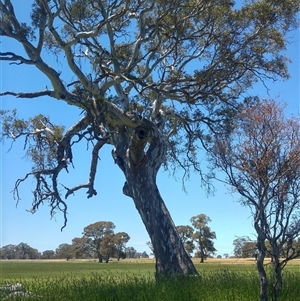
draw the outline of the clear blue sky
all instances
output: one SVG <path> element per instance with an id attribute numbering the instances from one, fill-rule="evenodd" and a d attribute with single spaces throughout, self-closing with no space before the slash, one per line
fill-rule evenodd
<path id="1" fill-rule="evenodd" d="M 101 160 L 99 165 L 96 186 L 99 195 L 91 199 L 87 199 L 84 191 L 76 192 L 75 196 L 70 196 L 68 200 L 68 225 L 61 233 L 60 229 L 63 224 L 63 217 L 60 212 L 51 220 L 47 204 L 41 207 L 35 215 L 30 214 L 25 210 L 31 208 L 32 194 L 34 183 L 31 179 L 21 186 L 21 200 L 17 208 L 11 193 L 15 180 L 24 176 L 31 168 L 22 151 L 23 143 L 19 140 L 8 153 L 10 142 L 3 143 L 1 151 L 1 237 L 0 246 L 24 242 L 41 251 L 49 249 L 55 250 L 62 243 L 71 243 L 72 238 L 81 236 L 82 231 L 85 226 L 98 221 L 111 221 L 115 223 L 117 231 L 126 231 L 131 238 L 127 246 L 132 246 L 139 251 L 149 251 L 146 243 L 149 239 L 148 235 L 135 208 L 132 200 L 121 193 L 124 182 L 124 176 L 112 160 L 109 146 L 100 151 Z M 247 235 L 255 239 L 250 210 L 241 206 L 238 202 L 238 195 L 231 195 L 222 183 L 214 183 L 217 190 L 214 195 L 207 196 L 203 188 L 201 188 L 199 175 L 194 174 L 186 184 L 187 194 L 182 189 L 181 174 L 177 175 L 177 181 L 166 172 L 160 171 L 157 181 L 161 193 L 176 225 L 188 225 L 191 217 L 203 213 L 211 218 L 210 228 L 218 235 L 215 244 L 217 254 L 232 253 L 233 249 L 232 241 L 238 236 Z M 268 82 L 269 94 L 261 84 L 257 84 L 252 91 L 248 91 L 249 95 L 257 94 L 263 97 L 269 97 L 288 102 L 287 114 L 299 115 L 299 30 L 290 34 L 290 44 L 287 50 L 287 54 L 292 60 L 289 69 L 291 77 L 288 81 L 272 83 Z M 8 109 L 18 108 L 20 117 L 27 118 L 39 113 L 51 116 L 52 121 L 69 126 L 80 118 L 80 111 L 67 105 L 60 101 L 45 97 L 38 99 L 18 99 L 9 96 L 1 97 L 1 109 Z M 43 90 L 46 86 L 51 87 L 49 81 L 32 67 L 11 65 L 5 62 L 0 62 L 0 91 L 12 90 L 19 92 L 25 92 Z M 87 182 L 90 154 L 85 147 L 74 149 L 74 161 L 75 169 L 69 168 L 70 173 L 66 179 L 72 183 L 68 186 Z M 1 52 L 12 51 L 19 53 L 23 53 L 17 44 L 7 39 L 1 39 Z M 25 0 L 22 5 L 16 8 L 16 12 L 25 22 L 27 17 L 25 5 L 30 8 L 31 1 Z M 63 65 L 57 65 L 64 75 L 67 71 Z M 48 57 L 48 62 L 55 64 L 55 59 Z M 62 176 L 61 182 L 66 178 Z"/>

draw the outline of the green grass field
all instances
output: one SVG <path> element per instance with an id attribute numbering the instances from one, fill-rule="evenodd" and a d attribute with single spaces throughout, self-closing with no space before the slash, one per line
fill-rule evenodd
<path id="1" fill-rule="evenodd" d="M 24 300 L 83 301 L 88 300 L 115 301 L 119 300 L 140 301 L 154 300 L 161 301 L 239 301 L 258 301 L 259 285 L 257 272 L 253 261 L 237 261 L 223 260 L 211 260 L 204 264 L 195 264 L 202 277 L 182 277 L 174 279 L 163 279 L 159 282 L 155 281 L 154 274 L 155 270 L 153 260 L 112 262 L 105 264 L 99 264 L 93 261 L 0 261 L 1 273 L 0 286 L 10 283 L 20 283 L 34 295 L 29 297 L 6 298 L 8 294 L 2 293 L 2 299 L 9 300 Z M 299 300 L 300 292 L 300 268 L 299 261 L 285 267 L 284 278 L 284 287 L 279 300 L 286 301 L 294 301 Z"/>

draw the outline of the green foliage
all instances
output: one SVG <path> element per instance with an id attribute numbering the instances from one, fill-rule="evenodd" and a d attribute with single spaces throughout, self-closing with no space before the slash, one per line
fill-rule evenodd
<path id="1" fill-rule="evenodd" d="M 41 256 L 37 249 L 35 249 L 31 247 L 26 243 L 21 242 L 17 245 L 12 245 L 12 244 L 4 246 L 0 248 L 0 259 L 7 259 L 5 260 L 12 259 L 37 259 Z"/>
<path id="2" fill-rule="evenodd" d="M 67 260 L 71 259 L 74 255 L 74 249 L 72 245 L 65 243 L 61 243 L 56 250 L 55 255 L 56 258 L 67 259 Z"/>
<path id="3" fill-rule="evenodd" d="M 185 225 L 186 226 L 182 225 L 180 226 L 176 226 L 176 229 L 183 243 L 186 250 L 189 254 L 192 253 L 195 248 L 195 246 L 193 243 L 193 234 L 194 230 L 191 226 Z"/>
<path id="4" fill-rule="evenodd" d="M 32 6 L 31 17 L 32 27 L 18 21 L 10 1 L 2 5 L 1 24 L 0 33 L 21 42 L 27 51 L 30 47 L 29 60 L 37 66 L 36 56 L 41 60 L 41 46 L 57 55 L 63 51 L 66 62 L 60 62 L 69 66 L 74 73 L 76 85 L 73 92 L 80 101 L 76 103 L 82 109 L 82 101 L 117 94 L 113 101 L 120 107 L 119 99 L 126 95 L 133 97 L 141 109 L 150 120 L 161 117 L 158 109 L 154 112 L 149 109 L 159 96 L 162 102 L 158 107 L 164 112 L 168 111 L 170 101 L 179 102 L 175 114 L 164 113 L 165 123 L 164 134 L 170 138 L 168 161 L 175 170 L 179 166 L 184 168 L 186 173 L 193 167 L 199 172 L 199 160 L 195 154 L 200 148 L 199 144 L 206 143 L 205 124 L 211 127 L 227 122 L 236 111 L 227 107 L 236 108 L 238 98 L 258 80 L 265 81 L 269 79 L 275 80 L 279 77 L 288 78 L 287 59 L 281 53 L 287 47 L 286 35 L 287 31 L 297 26 L 298 2 L 293 0 L 247 1 L 240 6 L 229 0 L 197 1 L 156 1 L 153 5 L 147 1 L 96 1 L 70 0 L 68 1 L 36 1 Z M 24 40 L 33 38 L 34 34 L 40 38 L 37 48 Z M 64 79 L 56 78 L 56 89 L 65 85 Z M 42 68 L 44 73 L 53 81 L 53 72 L 47 72 Z M 86 66 L 86 70 L 78 77 L 82 64 Z M 57 91 L 65 101 L 66 91 Z M 31 153 L 37 161 L 41 161 L 39 154 Z M 75 104 L 72 96 L 72 100 L 68 99 L 69 103 Z M 84 109 L 91 111 L 85 103 Z"/>
<path id="5" fill-rule="evenodd" d="M 13 137 L 17 137 L 18 136 L 26 130 L 28 125 L 28 122 L 24 120 L 17 117 L 17 110 L 15 109 L 11 111 L 7 110 L 0 110 L 1 122 L 2 129 L 1 134 L 1 141 L 6 135 L 8 136 L 9 135 Z"/>
<path id="6" fill-rule="evenodd" d="M 192 238 L 193 236 L 193 240 L 197 245 L 198 249 L 197 256 L 201 258 L 201 263 L 203 263 L 205 258 L 210 255 L 214 254 L 217 250 L 215 249 L 213 240 L 216 239 L 216 233 L 209 228 L 208 223 L 212 221 L 211 220 L 207 215 L 203 214 L 198 214 L 200 215 L 194 216 L 190 220 L 192 224 L 196 231 L 193 233 Z"/>
<path id="7" fill-rule="evenodd" d="M 41 170 L 51 168 L 57 165 L 57 158 L 58 142 L 62 139 L 65 127 L 63 126 L 55 125 L 51 123 L 49 117 L 40 114 L 28 119 L 29 120 L 20 119 L 17 114 L 17 109 L 10 111 L 1 110 L 0 113 L 2 129 L 1 134 L 1 139 L 10 138 L 14 141 L 21 136 L 25 137 L 24 147 L 27 157 L 33 162 L 33 170 Z"/>
<path id="8" fill-rule="evenodd" d="M 36 2 L 32 4 L 32 11 L 30 17 L 31 15 L 32 24 L 33 28 L 38 28 L 42 26 L 44 26 L 44 22 L 46 21 L 46 12 L 44 8 L 40 6 L 39 6 Z"/>
<path id="9" fill-rule="evenodd" d="M 16 21 L 14 13 L 13 14 L 13 15 L 10 14 L 5 10 L 0 9 L 0 34 L 2 35 L 6 35 L 4 31 L 8 30 L 13 34 L 20 37 L 21 38 L 27 39 L 30 41 L 32 41 L 36 39 L 34 29 L 26 23 L 24 22 L 20 22 Z"/>
<path id="10" fill-rule="evenodd" d="M 56 90 L 54 94 L 67 102 L 85 109 L 94 116 L 91 99 L 97 100 L 111 95 L 118 96 L 109 98 L 120 108 L 124 96 L 133 98 L 136 105 L 146 118 L 155 124 L 164 125 L 162 132 L 169 142 L 166 166 L 172 168 L 183 167 L 187 176 L 191 168 L 201 172 L 199 159 L 197 154 L 211 137 L 206 132 L 206 125 L 212 129 L 220 125 L 228 126 L 228 122 L 236 112 L 239 97 L 258 80 L 265 81 L 270 79 L 275 80 L 279 77 L 288 78 L 287 59 L 281 53 L 287 47 L 286 35 L 287 31 L 297 26 L 298 2 L 293 0 L 281 1 L 277 0 L 247 1 L 240 6 L 229 0 L 197 1 L 156 1 L 153 5 L 147 1 L 94 1 L 90 0 L 48 1 L 36 1 L 32 6 L 31 17 L 32 26 L 20 22 L 14 12 L 13 6 L 8 0 L 2 6 L 0 34 L 15 40 L 23 45 L 28 55 L 25 62 L 34 65 L 48 77 Z M 28 154 L 36 165 L 33 169 L 54 167 L 50 162 L 54 157 L 55 146 L 51 147 L 42 139 L 38 139 L 37 151 L 33 147 Z M 69 66 L 74 75 L 74 83 L 66 84 L 67 79 L 52 70 L 45 68 L 42 47 L 58 56 L 60 52 L 65 54 L 59 57 L 59 63 Z M 104 129 L 98 134 L 111 132 L 110 121 L 101 119 Z M 2 59 L 16 61 L 16 57 L 6 53 Z M 35 35 L 39 37 L 37 45 L 28 43 Z M 179 103 L 172 108 L 175 112 L 169 112 L 170 102 Z M 74 85 L 74 90 L 67 94 L 65 88 Z M 15 131 L 22 130 L 22 124 L 16 124 Z M 204 183 L 207 178 L 202 177 Z M 74 102 L 74 98 L 80 101 Z"/>
<path id="11" fill-rule="evenodd" d="M 126 243 L 129 241 L 130 237 L 126 232 L 122 232 L 114 233 L 114 229 L 115 227 L 114 223 L 106 221 L 101 221 L 94 223 L 87 226 L 83 229 L 83 236 L 80 238 L 74 238 L 72 241 L 73 246 L 75 251 L 75 255 L 80 257 L 84 254 L 88 257 L 92 257 L 92 255 L 97 255 L 99 262 L 103 262 L 103 258 L 108 264 L 110 257 L 114 256 L 119 259 L 124 255 Z"/>

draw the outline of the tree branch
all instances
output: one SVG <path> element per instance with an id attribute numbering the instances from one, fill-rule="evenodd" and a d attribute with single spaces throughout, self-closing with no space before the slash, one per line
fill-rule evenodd
<path id="1" fill-rule="evenodd" d="M 66 227 L 67 221 L 67 205 L 61 198 L 58 192 L 56 179 L 59 172 L 63 167 L 64 169 L 64 164 L 59 164 L 57 167 L 51 170 L 46 170 L 27 173 L 24 178 L 17 180 L 14 187 L 13 192 L 14 196 L 17 200 L 17 205 L 20 199 L 19 192 L 19 188 L 20 184 L 26 180 L 30 176 L 34 176 L 36 180 L 36 186 L 33 192 L 34 198 L 32 205 L 32 208 L 27 212 L 34 213 L 38 210 L 40 205 L 44 203 L 44 201 L 48 201 L 51 209 L 50 211 L 50 215 L 52 218 L 57 210 L 62 211 L 64 215 L 64 223 L 61 230 Z M 48 176 L 52 177 L 52 188 L 48 183 L 44 176 Z"/>
<path id="2" fill-rule="evenodd" d="M 107 139 L 101 139 L 103 140 L 98 140 L 93 148 L 92 155 L 92 157 L 90 169 L 89 179 L 87 184 L 84 184 L 78 185 L 70 189 L 63 185 L 63 186 L 67 191 L 66 196 L 65 194 L 65 199 L 67 199 L 69 195 L 74 193 L 76 191 L 83 188 L 88 188 L 87 194 L 88 194 L 87 198 L 90 198 L 97 195 L 97 193 L 95 189 L 94 188 L 95 175 L 96 175 L 98 161 L 99 157 L 98 154 L 103 145 L 105 145 L 107 141 Z"/>
<path id="3" fill-rule="evenodd" d="M 10 64 L 15 64 L 19 65 L 25 63 L 23 64 L 34 65 L 35 63 L 35 62 L 31 60 L 26 59 L 23 57 L 12 52 L 0 52 L 0 60 L 5 61 L 21 61 L 18 63 L 12 63 Z"/>
<path id="4" fill-rule="evenodd" d="M 45 90 L 34 92 L 19 92 L 8 91 L 0 92 L 0 96 L 11 95 L 16 97 L 17 98 L 37 98 L 42 96 L 46 96 L 55 97 L 55 92 L 56 91 L 47 89 Z"/>

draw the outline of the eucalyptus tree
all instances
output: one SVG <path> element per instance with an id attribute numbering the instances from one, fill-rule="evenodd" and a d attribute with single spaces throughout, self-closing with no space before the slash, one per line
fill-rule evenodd
<path id="1" fill-rule="evenodd" d="M 244 247 L 248 244 L 248 246 L 254 241 L 251 241 L 250 237 L 246 236 L 241 236 L 243 237 L 237 237 L 233 242 L 234 248 L 233 252 L 235 257 L 239 258 L 250 257 L 255 257 L 253 256 L 247 256 L 249 255 L 248 248 Z M 251 252 L 254 256 L 256 250 L 256 246 L 255 248 L 251 247 Z M 246 250 L 248 251 L 245 251 Z"/>
<path id="2" fill-rule="evenodd" d="M 206 139 L 205 130 L 230 119 L 242 94 L 258 80 L 265 81 L 288 77 L 287 60 L 280 52 L 286 48 L 286 33 L 296 25 L 296 15 L 299 9 L 297 1 L 250 0 L 236 7 L 232 1 L 224 0 L 167 1 L 163 0 L 132 1 L 126 0 L 35 0 L 31 8 L 22 3 L 22 9 L 31 9 L 30 19 L 22 20 L 15 14 L 14 5 L 20 5 L 16 0 L 0 0 L 1 17 L 0 33 L 4 41 L 0 59 L 6 62 L 20 65 L 20 73 L 23 64 L 33 66 L 49 79 L 51 85 L 45 88 L 36 86 L 36 91 L 17 91 L 18 75 L 15 79 L 16 91 L 4 91 L 0 94 L 24 98 L 35 98 L 45 96 L 62 101 L 83 111 L 83 116 L 69 129 L 56 125 L 46 116 L 33 117 L 29 120 L 23 120 L 14 112 L 3 112 L 3 137 L 14 140 L 21 137 L 25 138 L 25 149 L 33 164 L 33 169 L 14 185 L 17 199 L 20 184 L 32 176 L 36 183 L 32 212 L 35 212 L 42 203 L 49 201 L 51 212 L 62 211 L 67 222 L 67 198 L 80 189 L 86 189 L 88 198 L 96 195 L 96 173 L 99 153 L 105 144 L 113 145 L 112 158 L 126 178 L 122 193 L 132 198 L 149 234 L 155 252 L 157 273 L 178 274 L 198 274 L 184 248 L 168 211 L 156 185 L 156 175 L 162 165 L 175 173 L 179 167 L 184 170 L 184 177 L 194 169 L 206 180 L 201 171 L 199 153 Z M 86 141 L 92 145 L 90 169 L 87 182 L 73 187 L 65 183 L 58 185 L 60 176 L 72 163 L 73 158 L 72 149 L 74 144 Z M 5 43 L 10 38 L 23 47 L 23 51 L 11 48 Z M 55 56 L 59 65 L 49 64 L 49 56 Z M 61 65 L 70 72 L 59 72 Z M 66 190 L 64 200 L 61 194 L 61 187 Z"/>
<path id="3" fill-rule="evenodd" d="M 26 243 L 22 242 L 17 245 L 6 245 L 0 248 L 0 259 L 36 259 L 40 258 L 41 255 L 38 250 L 31 247 Z"/>
<path id="4" fill-rule="evenodd" d="M 106 246 L 106 244 L 112 246 L 112 238 L 114 234 L 115 224 L 109 221 L 100 221 L 95 223 L 94 223 L 87 226 L 83 228 L 82 238 L 86 240 L 83 242 L 82 247 L 88 249 L 92 251 L 97 255 L 99 264 L 103 262 L 103 257 L 107 257 L 107 253 L 103 256 L 102 248 L 106 248 L 110 252 L 112 248 Z"/>
<path id="5" fill-rule="evenodd" d="M 133 247 L 127 247 L 124 249 L 125 255 L 126 253 L 126 258 L 135 258 L 136 254 L 137 254 L 137 250 Z"/>
<path id="6" fill-rule="evenodd" d="M 17 250 L 16 245 L 10 244 L 8 245 L 2 246 L 0 249 L 0 258 L 3 259 L 7 259 L 5 260 L 12 259 L 18 259 L 17 252 Z"/>
<path id="7" fill-rule="evenodd" d="M 119 232 L 115 234 L 115 240 L 116 256 L 118 260 L 119 261 L 125 254 L 124 249 L 125 251 L 126 245 L 126 243 L 129 241 L 130 237 L 126 232 Z"/>
<path id="8" fill-rule="evenodd" d="M 256 243 L 256 262 L 261 283 L 260 300 L 268 300 L 268 279 L 264 263 L 265 257 L 270 256 L 273 269 L 273 277 L 272 281 L 273 288 L 270 292 L 273 300 L 277 300 L 282 284 L 282 270 L 289 261 L 300 256 L 300 252 L 296 245 L 296 241 L 300 234 L 300 119 L 295 117 L 285 118 L 283 107 L 271 99 L 264 102 L 250 102 L 241 108 L 236 120 L 229 131 L 223 134 L 219 134 L 214 137 L 210 155 L 213 170 L 222 170 L 226 177 L 222 180 L 241 196 L 240 203 L 250 209 L 257 238 Z"/>
<path id="9" fill-rule="evenodd" d="M 20 259 L 39 259 L 41 255 L 38 250 L 33 248 L 26 243 L 22 242 L 16 246 L 17 258 Z"/>
<path id="10" fill-rule="evenodd" d="M 56 248 L 55 253 L 55 257 L 60 259 L 65 258 L 67 260 L 68 260 L 74 257 L 74 248 L 71 244 L 63 243 Z"/>
<path id="11" fill-rule="evenodd" d="M 194 216 L 192 217 L 190 221 L 191 221 L 193 228 L 194 226 L 195 231 L 192 235 L 193 241 L 196 245 L 198 248 L 198 255 L 200 258 L 200 263 L 204 263 L 204 261 L 209 255 L 213 255 L 217 250 L 215 249 L 213 240 L 216 239 L 216 232 L 212 231 L 208 224 L 211 220 L 207 215 L 203 214 L 198 214 L 200 215 Z"/>
<path id="12" fill-rule="evenodd" d="M 92 249 L 88 243 L 89 242 L 89 238 L 85 237 L 76 237 L 72 239 L 72 244 L 74 251 L 75 258 L 92 258 L 94 257 L 96 252 L 94 252 L 93 247 Z"/>
<path id="13" fill-rule="evenodd" d="M 191 226 L 187 225 L 178 225 L 180 226 L 176 226 L 176 229 L 186 250 L 189 254 L 191 254 L 195 248 L 195 246 L 193 243 L 193 234 L 194 230 Z"/>
<path id="14" fill-rule="evenodd" d="M 41 255 L 41 259 L 54 259 L 55 257 L 55 251 L 53 250 L 47 250 L 43 251 Z"/>

